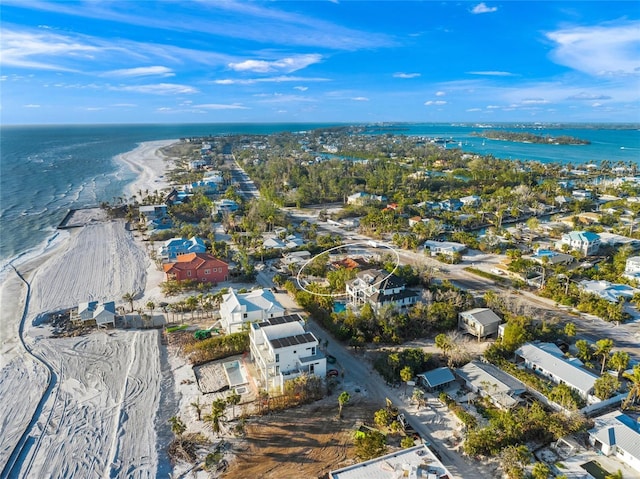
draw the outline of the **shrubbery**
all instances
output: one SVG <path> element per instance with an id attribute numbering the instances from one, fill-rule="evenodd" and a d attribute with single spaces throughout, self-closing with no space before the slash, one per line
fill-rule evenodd
<path id="1" fill-rule="evenodd" d="M 249 346 L 249 336 L 248 332 L 239 332 L 234 334 L 211 337 L 185 346 L 184 351 L 193 365 L 197 365 L 205 363 L 213 360 L 220 359 L 245 352 Z"/>

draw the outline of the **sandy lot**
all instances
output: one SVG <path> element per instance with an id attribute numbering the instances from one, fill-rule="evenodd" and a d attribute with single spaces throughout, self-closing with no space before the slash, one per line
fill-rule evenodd
<path id="1" fill-rule="evenodd" d="M 355 401 L 344 407 L 342 420 L 337 418 L 338 402 L 335 392 L 332 396 L 312 404 L 258 418 L 248 423 L 246 437 L 242 440 L 236 442 L 231 450 L 235 456 L 235 461 L 231 461 L 229 468 L 223 477 L 227 479 L 300 477 L 313 478 L 320 477 L 329 472 L 354 462 L 353 433 L 354 429 L 364 422 L 372 423 L 373 413 L 381 407 L 365 401 Z"/>

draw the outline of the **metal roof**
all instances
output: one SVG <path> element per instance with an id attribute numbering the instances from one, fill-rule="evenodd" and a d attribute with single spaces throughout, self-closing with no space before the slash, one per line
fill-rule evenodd
<path id="1" fill-rule="evenodd" d="M 441 367 L 418 375 L 423 378 L 426 382 L 429 387 L 436 387 L 456 380 L 451 370 L 447 367 Z"/>
<path id="2" fill-rule="evenodd" d="M 598 376 L 570 362 L 563 357 L 556 354 L 553 354 L 543 348 L 544 343 L 540 345 L 531 343 L 527 343 L 520 347 L 515 353 L 527 361 L 539 367 L 546 372 L 553 375 L 553 381 L 557 383 L 561 381 L 586 395 L 592 389 Z"/>
<path id="3" fill-rule="evenodd" d="M 612 412 L 594 419 L 595 427 L 588 432 L 594 437 L 607 446 L 615 446 L 621 449 L 627 454 L 631 455 L 636 461 L 640 461 L 640 425 L 634 421 L 631 417 L 617 411 Z"/>

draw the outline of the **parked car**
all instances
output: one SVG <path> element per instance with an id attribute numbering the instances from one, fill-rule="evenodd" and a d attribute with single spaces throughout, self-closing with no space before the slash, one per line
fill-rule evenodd
<path id="1" fill-rule="evenodd" d="M 331 364 L 335 364 L 337 360 L 335 357 L 327 353 L 326 358 L 327 363 Z"/>
<path id="2" fill-rule="evenodd" d="M 327 376 L 332 377 L 336 377 L 339 375 L 339 371 L 336 369 L 329 369 L 327 372 Z"/>

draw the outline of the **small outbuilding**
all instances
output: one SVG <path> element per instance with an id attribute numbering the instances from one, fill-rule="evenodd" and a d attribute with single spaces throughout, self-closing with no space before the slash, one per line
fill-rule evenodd
<path id="1" fill-rule="evenodd" d="M 456 379 L 452 371 L 447 367 L 441 367 L 433 370 L 418 374 L 418 383 L 428 392 L 440 391 L 445 389 L 451 385 Z"/>

